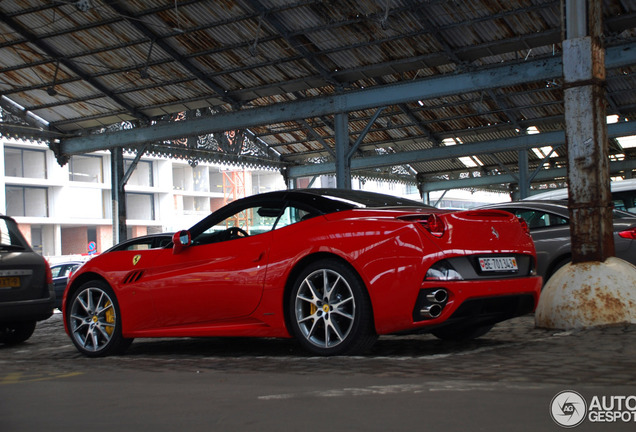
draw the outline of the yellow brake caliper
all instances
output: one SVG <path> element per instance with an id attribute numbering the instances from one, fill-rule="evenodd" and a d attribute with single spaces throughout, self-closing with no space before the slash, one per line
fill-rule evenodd
<path id="1" fill-rule="evenodd" d="M 106 327 L 105 330 L 111 337 L 114 330 L 115 318 L 114 308 L 112 306 L 111 308 L 112 304 L 109 300 L 105 306 L 108 308 L 105 313 L 105 317 L 106 323 L 113 324 L 112 328 L 111 326 Z"/>

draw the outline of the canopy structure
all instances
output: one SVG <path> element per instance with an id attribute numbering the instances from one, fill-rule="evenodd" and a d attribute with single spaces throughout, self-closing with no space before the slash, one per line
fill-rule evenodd
<path id="1" fill-rule="evenodd" d="M 63 164 L 69 156 L 104 149 L 123 149 L 188 158 L 281 169 L 289 179 L 335 173 L 346 188 L 348 176 L 366 176 L 418 183 L 423 191 L 461 187 L 527 191 L 534 185 L 565 180 L 565 115 L 563 99 L 562 43 L 565 23 L 561 0 L 468 1 L 462 0 L 240 0 L 233 1 L 87 0 L 71 1 L 7 0 L 0 2 L 0 104 L 2 112 L 1 134 L 46 141 Z M 615 176 L 632 177 L 636 166 L 636 147 L 620 138 L 636 134 L 636 57 L 636 3 L 618 0 L 603 1 L 603 41 L 606 52 L 606 108 L 610 119 L 610 170 Z"/>

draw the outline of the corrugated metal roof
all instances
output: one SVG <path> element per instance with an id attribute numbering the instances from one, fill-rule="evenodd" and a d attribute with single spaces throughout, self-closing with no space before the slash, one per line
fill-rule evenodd
<path id="1" fill-rule="evenodd" d="M 42 0 L 5 0 L 0 3 L 0 94 L 47 121 L 55 133 L 76 135 L 124 121 L 151 121 L 183 111 L 210 107 L 217 112 L 263 106 L 451 74 L 478 71 L 488 67 L 561 55 L 562 24 L 560 0 L 226 0 L 220 1 L 188 0 L 174 1 L 158 0 L 50 2 Z M 532 125 L 543 131 L 564 129 L 563 86 L 558 80 L 468 93 L 386 107 L 364 139 L 355 158 L 382 150 L 395 153 L 439 147 L 445 138 L 458 138 L 465 143 L 496 140 L 517 135 Z M 255 137 L 281 154 L 284 161 L 300 164 L 331 156 L 324 144 L 334 148 L 333 116 L 254 127 Z M 603 0 L 605 39 L 607 46 L 618 46 L 636 41 L 636 2 Z M 636 65 L 607 72 L 608 113 L 625 118 L 636 115 Z M 422 176 L 468 169 L 456 159 L 414 163 L 412 167 Z M 502 165 L 516 166 L 516 152 L 503 152 L 494 156 L 480 156 L 483 172 L 500 170 Z M 362 110 L 348 115 L 352 141 L 362 132 L 376 110 Z M 536 167 L 541 158 L 530 153 L 530 164 Z"/>

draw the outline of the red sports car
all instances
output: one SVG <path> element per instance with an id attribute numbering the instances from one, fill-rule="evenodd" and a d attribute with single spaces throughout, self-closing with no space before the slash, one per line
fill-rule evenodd
<path id="1" fill-rule="evenodd" d="M 272 192 L 237 200 L 213 213 L 189 229 L 175 233 L 169 246 L 143 250 L 110 250 L 90 260 L 72 276 L 64 300 L 65 328 L 78 350 L 88 356 L 102 356 L 124 351 L 134 338 L 237 336 L 294 338 L 311 353 L 323 356 L 364 352 L 382 334 L 427 331 L 441 338 L 460 339 L 479 337 L 489 331 L 495 323 L 534 311 L 543 282 L 535 273 L 535 249 L 525 223 L 507 212 L 495 210 L 444 211 L 413 201 L 368 192 L 327 189 L 308 189 Z"/>

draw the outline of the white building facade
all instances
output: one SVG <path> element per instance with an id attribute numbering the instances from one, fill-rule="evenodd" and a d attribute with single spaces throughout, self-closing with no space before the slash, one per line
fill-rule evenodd
<path id="1" fill-rule="evenodd" d="M 113 245 L 111 177 L 111 157 L 108 151 L 72 157 L 66 165 L 60 166 L 51 150 L 44 144 L 1 138 L 0 142 L 2 175 L 0 179 L 0 213 L 12 216 L 19 224 L 22 231 L 36 251 L 47 257 L 100 253 Z M 142 157 L 125 187 L 126 195 L 128 237 L 185 229 L 227 202 L 240 197 L 285 188 L 283 177 L 278 171 L 248 171 L 201 162 L 193 167 L 186 161 L 156 157 Z M 125 169 L 130 166 L 135 155 L 125 155 Z"/>
<path id="2" fill-rule="evenodd" d="M 0 213 L 13 217 L 18 223 L 22 232 L 36 251 L 48 258 L 94 254 L 104 251 L 113 245 L 113 204 L 111 190 L 111 155 L 109 151 L 73 156 L 65 166 L 60 166 L 51 150 L 44 144 L 0 137 Z M 270 170 L 244 170 L 234 167 L 201 162 L 192 167 L 186 160 L 147 156 L 143 156 L 125 185 L 126 198 L 128 238 L 163 232 L 172 232 L 187 228 L 230 201 L 246 196 L 287 188 L 281 172 Z M 385 193 L 421 201 L 416 186 L 395 182 L 357 178 L 352 181 L 353 188 Z M 335 176 L 322 176 L 311 182 L 309 178 L 297 179 L 296 187 L 336 187 Z M 135 154 L 124 154 L 125 171 L 132 165 Z M 466 206 L 475 205 L 475 201 L 468 198 Z"/>

